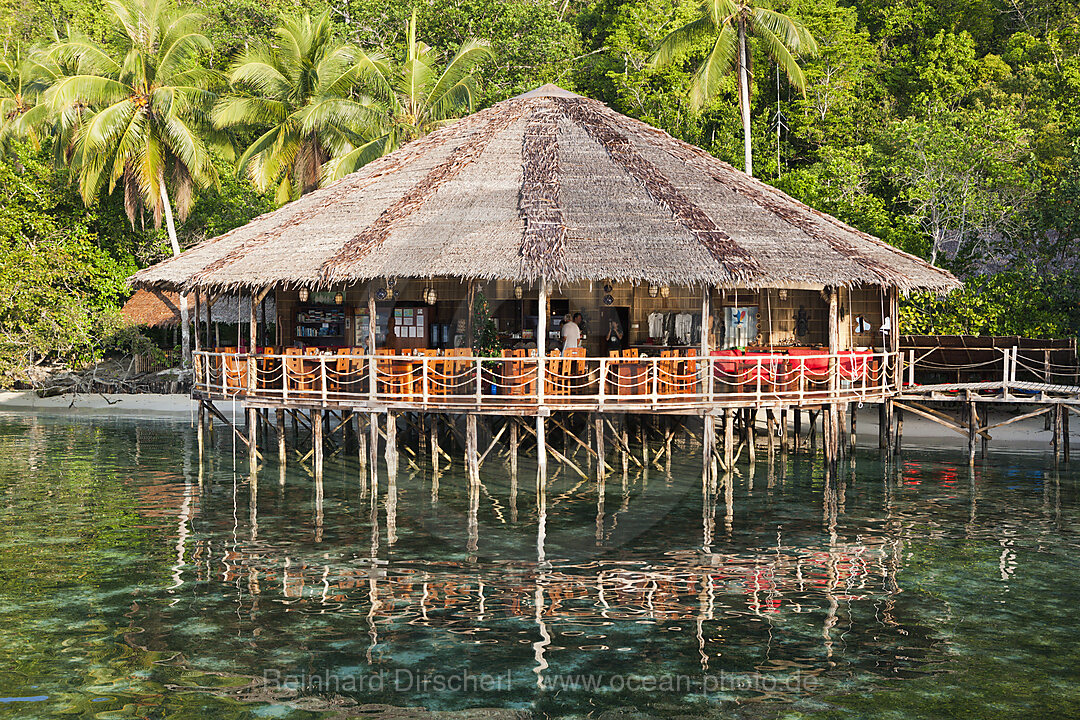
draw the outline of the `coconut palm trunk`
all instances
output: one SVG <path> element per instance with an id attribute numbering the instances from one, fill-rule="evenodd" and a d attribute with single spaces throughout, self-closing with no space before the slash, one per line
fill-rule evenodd
<path id="1" fill-rule="evenodd" d="M 740 112 L 744 135 L 744 169 L 747 174 L 753 175 L 752 145 L 749 84 L 747 61 L 746 30 L 745 22 L 738 22 L 739 58 L 738 62 L 739 78 Z"/>
<path id="2" fill-rule="evenodd" d="M 180 291 L 179 296 L 181 333 L 182 343 L 182 367 L 187 368 L 191 366 L 191 343 L 187 294 Z M 175 229 L 171 206 L 165 182 L 163 180 L 160 184 L 160 194 L 168 233 L 174 257 L 180 255 L 180 249 Z"/>

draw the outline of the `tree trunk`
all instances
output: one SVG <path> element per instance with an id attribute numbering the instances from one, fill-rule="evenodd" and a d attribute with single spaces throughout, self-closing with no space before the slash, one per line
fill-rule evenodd
<path id="1" fill-rule="evenodd" d="M 739 51 L 739 81 L 740 111 L 744 135 L 745 172 L 749 175 L 753 175 L 752 146 L 748 72 L 747 61 L 746 29 L 744 22 L 740 21 L 738 25 Z"/>
<path id="2" fill-rule="evenodd" d="M 179 292 L 180 321 L 182 344 L 182 367 L 187 368 L 191 366 L 191 344 L 187 295 Z M 170 202 L 165 183 L 163 181 L 160 186 L 160 193 L 163 206 L 167 229 L 174 257 L 181 253 L 176 233 Z"/>

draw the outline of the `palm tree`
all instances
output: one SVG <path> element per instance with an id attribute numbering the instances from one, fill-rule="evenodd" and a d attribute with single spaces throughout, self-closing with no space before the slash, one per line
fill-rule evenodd
<path id="1" fill-rule="evenodd" d="M 233 92 L 217 104 L 212 115 L 217 128 L 266 130 L 250 144 L 237 163 L 238 174 L 246 174 L 261 192 L 275 187 L 279 205 L 319 187 L 323 165 L 331 158 L 352 152 L 375 127 L 377 132 L 378 116 L 357 93 L 362 77 L 373 61 L 351 45 L 335 41 L 328 11 L 313 20 L 310 15 L 285 19 L 275 31 L 278 40 L 272 47 L 252 49 L 243 53 L 229 73 Z"/>
<path id="2" fill-rule="evenodd" d="M 132 225 L 145 208 L 151 209 L 157 228 L 164 217 L 174 256 L 180 253 L 173 217 L 173 203 L 181 220 L 185 219 L 192 205 L 194 188 L 211 186 L 217 180 L 208 145 L 210 139 L 209 113 L 216 96 L 209 90 L 214 74 L 199 64 L 199 57 L 211 48 L 208 39 L 196 31 L 202 20 L 197 14 L 175 11 L 168 0 L 107 0 L 116 24 L 119 51 L 115 57 L 84 41 L 69 41 L 56 51 L 61 55 L 77 59 L 78 73 L 59 80 L 48 93 L 53 112 L 61 113 L 84 105 L 88 110 L 78 127 L 75 148 L 69 162 L 85 203 L 93 203 L 104 188 L 110 193 L 119 185 L 123 188 L 125 211 Z M 180 295 L 184 364 L 190 364 L 190 340 L 186 294 Z"/>
<path id="3" fill-rule="evenodd" d="M 696 110 L 719 94 L 721 78 L 733 69 L 737 70 L 740 111 L 744 135 L 745 171 L 753 175 L 750 114 L 750 67 L 752 59 L 747 36 L 752 35 L 760 41 L 769 57 L 784 71 L 793 86 L 805 91 L 806 78 L 796 59 L 798 55 L 814 55 L 817 51 L 816 43 L 809 32 L 799 21 L 763 6 L 762 0 L 706 0 L 701 4 L 699 17 L 672 32 L 662 41 L 649 62 L 655 67 L 667 64 L 705 38 L 711 38 L 711 47 L 708 55 L 696 71 L 690 89 L 690 103 Z"/>
<path id="4" fill-rule="evenodd" d="M 342 177 L 354 171 L 367 162 L 391 151 L 411 140 L 421 137 L 455 118 L 472 111 L 477 85 L 475 70 L 481 62 L 494 56 L 486 41 L 467 38 L 440 72 L 438 68 L 442 54 L 417 39 L 417 18 L 415 8 L 407 28 L 407 48 L 404 62 L 397 66 L 382 56 L 364 55 L 362 61 L 367 89 L 373 98 L 368 104 L 381 112 L 382 133 L 327 163 L 324 173 L 328 181 Z"/>
<path id="5" fill-rule="evenodd" d="M 42 134 L 40 128 L 48 108 L 40 103 L 42 93 L 48 86 L 50 75 L 49 69 L 43 64 L 40 51 L 35 48 L 25 51 L 19 45 L 10 54 L 7 47 L 0 61 L 0 151 L 7 152 L 10 148 L 10 142 L 15 139 L 27 139 L 36 150 L 40 145 Z"/>

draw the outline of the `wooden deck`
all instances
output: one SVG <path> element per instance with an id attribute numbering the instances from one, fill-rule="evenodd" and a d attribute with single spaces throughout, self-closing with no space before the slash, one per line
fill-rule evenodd
<path id="1" fill-rule="evenodd" d="M 735 408 L 819 407 L 828 404 L 877 403 L 897 393 L 888 353 L 842 353 L 818 356 L 674 357 L 647 358 L 529 357 L 495 358 L 425 356 L 273 355 L 196 352 L 196 379 L 192 395 L 207 401 L 238 401 L 246 407 L 274 409 L 335 409 L 369 412 L 461 413 L 518 416 L 547 416 L 557 412 L 646 413 L 706 416 Z"/>

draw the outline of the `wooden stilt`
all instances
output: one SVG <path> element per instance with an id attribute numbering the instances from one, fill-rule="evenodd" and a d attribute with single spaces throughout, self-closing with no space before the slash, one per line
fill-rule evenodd
<path id="1" fill-rule="evenodd" d="M 257 410 L 253 408 L 249 408 L 247 414 L 247 421 L 248 443 L 250 468 L 252 473 L 254 473 L 257 460 Z"/>
<path id="2" fill-rule="evenodd" d="M 790 439 L 788 423 L 788 408 L 782 408 L 780 412 L 780 417 L 779 421 L 780 425 L 780 442 L 781 452 L 785 453 L 790 451 Z"/>
<path id="3" fill-rule="evenodd" d="M 428 422 L 429 436 L 429 443 L 431 454 L 432 474 L 436 476 L 440 473 L 440 448 L 438 424 L 438 415 L 431 415 Z"/>
<path id="4" fill-rule="evenodd" d="M 774 410 L 770 408 L 766 410 L 767 445 L 770 462 L 774 452 L 777 424 Z"/>
<path id="5" fill-rule="evenodd" d="M 975 402 L 969 401 L 967 405 L 968 409 L 968 456 L 969 466 L 974 466 L 975 462 L 978 436 L 978 415 Z"/>
<path id="6" fill-rule="evenodd" d="M 755 431 L 757 412 L 756 408 L 746 409 L 744 416 L 744 436 L 747 444 L 749 461 L 751 465 L 756 464 L 756 440 Z"/>
<path id="7" fill-rule="evenodd" d="M 836 450 L 835 455 L 838 460 L 841 459 L 847 455 L 847 444 L 848 440 L 846 404 L 834 404 L 837 422 L 836 429 Z"/>
<path id="8" fill-rule="evenodd" d="M 201 399 L 198 406 L 197 427 L 197 439 L 199 462 L 202 463 L 204 455 L 204 426 L 207 414 L 204 403 Z"/>
<path id="9" fill-rule="evenodd" d="M 858 405 L 854 403 L 849 404 L 850 423 L 849 442 L 848 446 L 850 455 L 854 455 L 856 449 L 857 439 L 857 415 Z"/>
<path id="10" fill-rule="evenodd" d="M 546 426 L 545 417 L 537 414 L 536 421 L 537 455 L 538 477 L 538 481 L 546 484 L 547 470 L 547 457 Z"/>
<path id="11" fill-rule="evenodd" d="M 1058 405 L 1057 410 L 1062 413 L 1062 460 L 1067 463 L 1071 459 L 1072 449 L 1069 445 L 1069 413 L 1068 409 Z M 983 438 L 983 444 L 986 445 L 986 438 Z"/>
<path id="12" fill-rule="evenodd" d="M 312 412 L 312 425 L 313 429 L 312 438 L 314 455 L 315 471 L 315 476 L 317 481 L 321 481 L 323 474 L 323 417 L 321 411 Z"/>
<path id="13" fill-rule="evenodd" d="M 733 470 L 734 456 L 734 415 L 735 411 L 731 409 L 724 410 L 724 464 L 725 472 L 729 474 L 728 478 Z"/>
<path id="14" fill-rule="evenodd" d="M 900 455 L 902 451 L 902 443 L 904 419 L 904 413 L 903 409 L 894 406 L 895 436 L 893 447 L 893 451 L 895 455 Z M 986 441 L 984 436 L 984 446 Z"/>
<path id="15" fill-rule="evenodd" d="M 604 428 L 602 418 L 598 415 L 594 415 L 593 424 L 597 458 L 597 478 L 602 481 L 606 479 L 606 452 L 604 440 Z"/>
<path id="16" fill-rule="evenodd" d="M 882 422 L 882 432 L 885 442 L 885 452 L 888 458 L 894 457 L 896 450 L 894 444 L 894 431 L 895 407 L 892 399 L 885 399 L 883 403 Z"/>
<path id="17" fill-rule="evenodd" d="M 468 476 L 470 484 L 479 484 L 479 465 L 477 445 L 477 416 L 473 413 L 466 414 L 466 463 Z"/>
<path id="18" fill-rule="evenodd" d="M 355 423 L 355 427 L 354 431 L 357 439 L 357 457 L 361 475 L 365 476 L 364 485 L 366 489 L 367 482 L 366 477 L 368 460 L 367 443 L 367 435 L 363 423 L 362 413 L 354 412 L 352 414 Z"/>
<path id="19" fill-rule="evenodd" d="M 379 437 L 379 413 L 369 413 L 368 423 L 369 437 L 368 449 L 369 453 L 369 483 L 373 503 L 378 494 L 378 459 Z"/>
<path id="20" fill-rule="evenodd" d="M 712 471 L 714 455 L 715 433 L 715 417 L 710 414 L 706 414 L 703 419 L 703 446 L 702 450 L 703 468 L 703 491 L 712 486 Z"/>
<path id="21" fill-rule="evenodd" d="M 386 440 L 385 455 L 388 472 L 396 474 L 398 462 L 397 429 L 397 414 L 389 410 L 386 414 L 386 423 L 385 436 Z"/>
<path id="22" fill-rule="evenodd" d="M 512 484 L 516 487 L 518 469 L 519 439 L 519 434 L 520 430 L 517 418 L 511 417 L 507 419 L 510 424 L 509 458 Z"/>
<path id="23" fill-rule="evenodd" d="M 802 439 L 802 409 L 796 406 L 793 410 L 794 415 L 793 420 L 794 450 L 796 453 L 800 450 Z"/>
<path id="24" fill-rule="evenodd" d="M 889 426 L 886 407 L 887 401 L 883 401 L 878 407 L 879 449 L 887 453 L 889 446 L 889 441 L 887 437 Z"/>
<path id="25" fill-rule="evenodd" d="M 275 411 L 277 444 L 277 458 L 279 473 L 279 485 L 284 486 L 286 479 L 286 444 L 285 421 L 285 409 L 278 409 Z"/>

